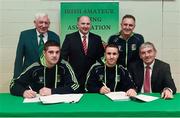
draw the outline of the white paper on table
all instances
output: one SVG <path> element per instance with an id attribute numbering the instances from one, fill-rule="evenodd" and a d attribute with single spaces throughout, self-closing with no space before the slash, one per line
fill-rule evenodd
<path id="1" fill-rule="evenodd" d="M 146 95 L 140 94 L 133 97 L 134 98 L 135 98 L 142 101 L 147 102 L 153 101 L 157 99 L 159 99 L 159 97 L 157 97 Z"/>
<path id="2" fill-rule="evenodd" d="M 38 94 L 37 93 L 36 97 L 32 98 L 24 98 L 23 103 L 30 103 L 37 102 L 41 102 L 39 98 L 41 96 Z"/>
<path id="3" fill-rule="evenodd" d="M 79 102 L 79 101 L 83 95 L 84 94 L 52 94 L 54 95 L 44 96 L 40 96 L 40 99 L 42 103 L 46 104 L 61 103 L 74 103 Z"/>
<path id="4" fill-rule="evenodd" d="M 125 92 L 121 91 L 119 92 L 112 92 L 105 94 L 107 97 L 114 101 L 125 101 L 130 100 L 129 96 L 127 96 Z"/>

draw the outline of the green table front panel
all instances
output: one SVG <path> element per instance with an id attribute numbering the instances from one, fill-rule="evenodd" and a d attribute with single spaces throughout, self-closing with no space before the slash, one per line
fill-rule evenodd
<path id="1" fill-rule="evenodd" d="M 105 96 L 100 94 L 85 94 L 82 98 L 79 103 L 68 104 L 68 103 L 57 104 L 53 104 L 45 105 L 41 103 L 23 103 L 23 99 L 24 98 L 20 97 L 13 96 L 7 93 L 1 93 L 0 96 L 0 117 L 54 117 L 106 117 L 180 117 L 180 93 L 176 94 L 173 99 L 169 100 L 159 99 L 151 102 L 147 102 L 131 101 L 133 100 L 127 101 L 112 101 Z M 160 96 L 160 94 L 150 94 L 153 96 Z"/>

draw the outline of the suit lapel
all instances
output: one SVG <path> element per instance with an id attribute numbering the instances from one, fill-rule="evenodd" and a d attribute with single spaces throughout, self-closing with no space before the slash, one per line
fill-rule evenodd
<path id="1" fill-rule="evenodd" d="M 152 89 L 154 84 L 153 83 L 155 82 L 155 78 L 159 78 L 156 76 L 158 76 L 159 68 L 158 69 L 158 64 L 157 60 L 155 60 L 152 72 L 151 79 L 151 81 Z"/>
<path id="2" fill-rule="evenodd" d="M 82 43 L 81 37 L 79 33 L 79 32 L 80 31 L 76 32 L 76 36 L 74 37 L 78 37 L 77 38 L 76 42 L 77 40 L 77 46 L 80 47 L 81 52 L 80 50 L 81 53 L 82 51 L 82 55 L 85 55 Z"/>
<path id="3" fill-rule="evenodd" d="M 139 63 L 140 66 L 139 66 L 139 69 L 137 68 L 137 70 L 139 74 L 140 83 L 142 87 L 144 81 L 144 66 L 142 62 Z M 137 67 L 138 67 L 138 66 Z"/>
<path id="4" fill-rule="evenodd" d="M 32 41 L 32 46 L 34 50 L 34 52 L 38 55 L 39 55 L 38 50 L 38 43 L 36 30 L 35 28 L 32 32 L 31 39 L 32 37 L 31 43 Z"/>
<path id="5" fill-rule="evenodd" d="M 93 43 L 93 37 L 91 33 L 89 31 L 88 44 L 87 54 L 91 53 L 88 51 L 90 51 L 94 48 Z"/>

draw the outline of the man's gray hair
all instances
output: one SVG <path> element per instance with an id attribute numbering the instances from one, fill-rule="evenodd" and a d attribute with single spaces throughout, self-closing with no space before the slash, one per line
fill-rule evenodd
<path id="1" fill-rule="evenodd" d="M 41 17 L 47 16 L 48 18 L 48 14 L 47 13 L 39 12 L 40 13 L 36 13 L 35 16 L 35 20 L 37 20 Z"/>
<path id="2" fill-rule="evenodd" d="M 140 53 L 140 50 L 146 47 L 152 47 L 155 52 L 157 52 L 157 51 L 153 43 L 149 42 L 145 42 L 140 46 L 139 51 Z"/>

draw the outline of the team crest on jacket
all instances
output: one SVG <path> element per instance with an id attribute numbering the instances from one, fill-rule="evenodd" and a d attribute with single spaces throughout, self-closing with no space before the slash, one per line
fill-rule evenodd
<path id="1" fill-rule="evenodd" d="M 39 76 L 39 83 L 44 83 L 44 77 L 43 76 Z"/>
<path id="2" fill-rule="evenodd" d="M 120 75 L 117 75 L 117 82 L 120 82 Z"/>
<path id="3" fill-rule="evenodd" d="M 60 82 L 61 81 L 60 76 L 58 73 L 57 78 L 57 82 Z"/>
<path id="4" fill-rule="evenodd" d="M 99 75 L 99 81 L 102 81 L 103 82 L 104 75 Z"/>
<path id="5" fill-rule="evenodd" d="M 132 44 L 131 47 L 131 49 L 132 51 L 136 50 L 136 44 Z"/>
<path id="6" fill-rule="evenodd" d="M 120 44 L 118 47 L 119 51 L 122 51 L 122 48 Z"/>

